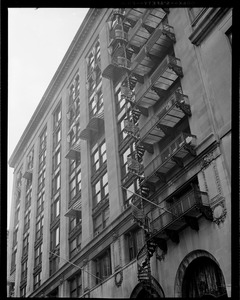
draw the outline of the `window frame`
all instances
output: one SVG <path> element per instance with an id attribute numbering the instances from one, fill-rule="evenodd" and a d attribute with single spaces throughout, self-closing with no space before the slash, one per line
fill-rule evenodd
<path id="1" fill-rule="evenodd" d="M 97 257 L 94 259 L 95 265 L 95 274 L 98 278 L 96 278 L 96 284 L 99 284 L 110 276 L 112 275 L 112 267 L 111 256 L 111 252 L 110 247 L 109 247 Z M 107 266 L 105 266 L 106 260 L 107 258 Z M 107 271 L 107 274 L 105 276 L 105 271 Z M 101 279 L 98 279 L 99 277 Z M 106 269 L 107 267 L 107 270 Z"/>
<path id="2" fill-rule="evenodd" d="M 95 208 L 95 207 L 109 196 L 109 190 L 108 179 L 108 175 L 107 170 L 100 175 L 92 184 L 92 194 L 93 208 Z M 105 174 L 107 176 L 107 180 L 105 184 L 104 182 L 104 178 Z M 99 183 L 99 189 L 96 188 Z M 105 193 L 105 192 L 107 188 L 107 193 Z"/>
<path id="3" fill-rule="evenodd" d="M 69 280 L 69 288 L 70 298 L 77 298 L 81 296 L 83 291 L 82 290 L 82 276 L 81 272 L 80 272 L 76 274 L 70 279 Z M 72 285 L 75 282 L 76 285 L 73 290 Z M 76 296 L 75 294 L 76 292 Z"/>

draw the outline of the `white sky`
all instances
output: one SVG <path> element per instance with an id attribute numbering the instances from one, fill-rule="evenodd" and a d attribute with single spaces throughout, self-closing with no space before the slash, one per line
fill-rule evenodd
<path id="1" fill-rule="evenodd" d="M 9 159 L 34 112 L 63 58 L 75 35 L 89 9 L 85 8 L 9 8 L 8 11 L 8 159 Z M 8 167 L 8 209 L 7 228 L 9 228 L 9 220 L 10 206 L 12 195 L 13 173 L 13 169 Z"/>

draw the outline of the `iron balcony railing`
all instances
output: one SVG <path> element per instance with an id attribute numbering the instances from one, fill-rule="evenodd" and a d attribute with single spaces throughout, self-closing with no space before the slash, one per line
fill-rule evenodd
<path id="1" fill-rule="evenodd" d="M 154 144 L 160 141 L 164 137 L 165 137 L 167 132 L 162 131 L 163 127 L 168 126 L 168 128 L 173 128 L 179 121 L 183 119 L 185 115 L 191 116 L 190 104 L 189 106 L 188 102 L 188 98 L 187 96 L 175 91 L 173 94 L 171 94 L 154 116 L 150 118 L 150 120 L 141 128 L 139 133 L 140 135 L 140 141 L 149 144 Z M 162 125 L 162 129 L 161 128 Z"/>
<path id="2" fill-rule="evenodd" d="M 144 180 L 154 183 L 154 184 L 163 179 L 161 175 L 166 176 L 169 171 L 177 164 L 183 167 L 183 160 L 189 152 L 193 155 L 195 155 L 196 136 L 185 132 L 181 132 L 173 141 L 168 144 L 166 148 L 161 151 L 161 154 L 157 156 L 145 167 L 144 172 L 146 179 Z"/>
<path id="3" fill-rule="evenodd" d="M 167 229 L 177 231 L 187 224 L 186 223 L 187 217 L 197 218 L 203 213 L 206 217 L 205 212 L 210 210 L 209 198 L 207 193 L 199 190 L 192 189 L 191 191 L 184 195 L 178 200 L 174 204 L 167 208 L 168 212 L 166 211 L 162 212 L 159 208 L 155 208 L 147 214 L 150 219 L 151 230 L 159 233 Z M 211 219 L 211 213 L 206 215 Z"/>
<path id="4" fill-rule="evenodd" d="M 179 59 L 170 55 L 166 55 L 166 56 L 153 73 L 150 77 L 146 78 L 143 84 L 138 83 L 135 88 L 136 104 L 143 106 L 147 108 L 151 107 L 159 101 L 166 97 L 166 92 L 172 84 L 176 81 L 178 77 L 182 77 L 183 75 L 181 64 Z"/>

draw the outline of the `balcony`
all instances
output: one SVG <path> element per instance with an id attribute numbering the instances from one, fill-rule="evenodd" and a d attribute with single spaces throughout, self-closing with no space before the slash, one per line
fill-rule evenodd
<path id="1" fill-rule="evenodd" d="M 161 108 L 159 112 L 154 115 L 144 126 L 140 131 L 140 141 L 144 144 L 153 145 L 158 142 L 168 134 L 177 123 L 186 116 L 184 115 L 191 116 L 190 104 L 189 106 L 188 101 L 188 97 L 178 92 L 174 92 L 168 99 Z"/>
<path id="2" fill-rule="evenodd" d="M 128 40 L 130 44 L 138 47 L 142 47 L 146 42 L 155 29 L 162 21 L 166 14 L 166 13 L 163 9 L 159 8 L 149 9 L 137 8 L 133 8 L 135 9 L 130 9 L 126 11 L 125 18 L 123 22 L 127 25 L 130 24 L 132 28 L 129 29 L 128 36 Z"/>
<path id="3" fill-rule="evenodd" d="M 177 58 L 167 55 L 164 59 L 159 65 L 150 77 L 146 80 L 145 80 L 144 84 L 140 84 L 136 85 L 136 91 L 135 89 L 136 99 L 136 104 L 144 107 L 148 108 L 152 106 L 158 102 L 166 97 L 167 91 L 169 88 L 178 78 L 183 76 L 180 60 Z"/>
<path id="4" fill-rule="evenodd" d="M 127 162 L 129 171 L 135 174 L 139 175 L 143 173 L 144 167 L 142 163 L 138 162 L 138 160 L 130 156 L 128 157 L 127 158 Z M 135 154 L 134 151 L 131 155 Z"/>
<path id="5" fill-rule="evenodd" d="M 76 217 L 81 215 L 82 207 L 81 198 L 80 200 L 76 201 L 72 206 L 65 214 L 66 217 Z"/>
<path id="6" fill-rule="evenodd" d="M 32 169 L 28 169 L 24 172 L 23 177 L 24 178 L 30 180 L 32 179 L 33 169 L 31 168 Z"/>
<path id="7" fill-rule="evenodd" d="M 210 207 L 208 193 L 193 189 L 185 194 L 172 205 L 166 209 L 170 212 L 165 211 L 159 214 L 159 208 L 154 208 L 148 215 L 151 220 L 151 230 L 157 232 L 157 234 L 160 238 L 167 239 L 169 236 L 174 242 L 178 242 L 178 232 L 185 227 L 189 225 L 193 230 L 198 230 L 198 219 L 202 214 L 207 220 L 212 221 L 213 219 L 212 211 Z"/>
<path id="8" fill-rule="evenodd" d="M 131 71 L 139 75 L 144 76 L 148 74 L 151 70 L 160 60 L 167 52 L 169 48 L 175 41 L 175 37 L 173 27 L 166 25 L 160 24 L 160 26 L 154 30 L 153 34 L 149 38 L 135 57 L 132 62 Z"/>
<path id="9" fill-rule="evenodd" d="M 127 34 L 124 30 L 122 25 L 120 24 L 116 24 L 112 30 L 110 32 L 110 46 L 113 43 L 118 42 L 122 42 L 126 44 L 127 42 L 128 35 Z"/>
<path id="10" fill-rule="evenodd" d="M 71 147 L 70 148 L 66 155 L 65 154 L 65 158 L 69 159 L 78 160 L 81 158 L 81 148 L 80 143 L 78 143 L 76 144 Z"/>
<path id="11" fill-rule="evenodd" d="M 145 181 L 151 183 L 155 184 L 159 181 L 166 182 L 166 177 L 168 173 L 171 169 L 177 165 L 182 168 L 184 165 L 184 159 L 189 153 L 193 156 L 195 156 L 196 136 L 187 133 L 181 132 L 172 142 L 168 144 L 168 145 L 161 153 L 161 154 L 151 161 L 145 168 L 144 172 L 146 177 Z"/>
<path id="12" fill-rule="evenodd" d="M 104 111 L 102 111 L 92 117 L 86 127 L 86 128 L 81 131 L 80 135 L 80 139 L 86 140 L 90 140 L 92 135 L 92 134 L 97 133 L 100 131 L 104 124 Z"/>
<path id="13" fill-rule="evenodd" d="M 107 67 L 103 70 L 102 75 L 104 77 L 111 80 L 115 78 L 115 77 L 119 77 L 123 75 L 125 73 L 129 71 L 130 71 L 131 63 L 129 59 L 127 59 L 124 47 L 120 47 L 115 50 L 114 52 L 113 48 L 114 47 L 110 45 L 109 48 L 110 56 L 111 54 L 110 62 Z"/>

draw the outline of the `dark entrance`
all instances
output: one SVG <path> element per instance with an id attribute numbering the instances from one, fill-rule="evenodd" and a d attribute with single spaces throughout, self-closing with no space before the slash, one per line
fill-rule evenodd
<path id="1" fill-rule="evenodd" d="M 182 296 L 188 298 L 201 298 L 207 299 L 227 297 L 227 293 L 223 276 L 222 272 L 218 265 L 211 259 L 208 257 L 199 257 L 191 262 L 187 268 L 183 279 L 182 288 Z"/>

